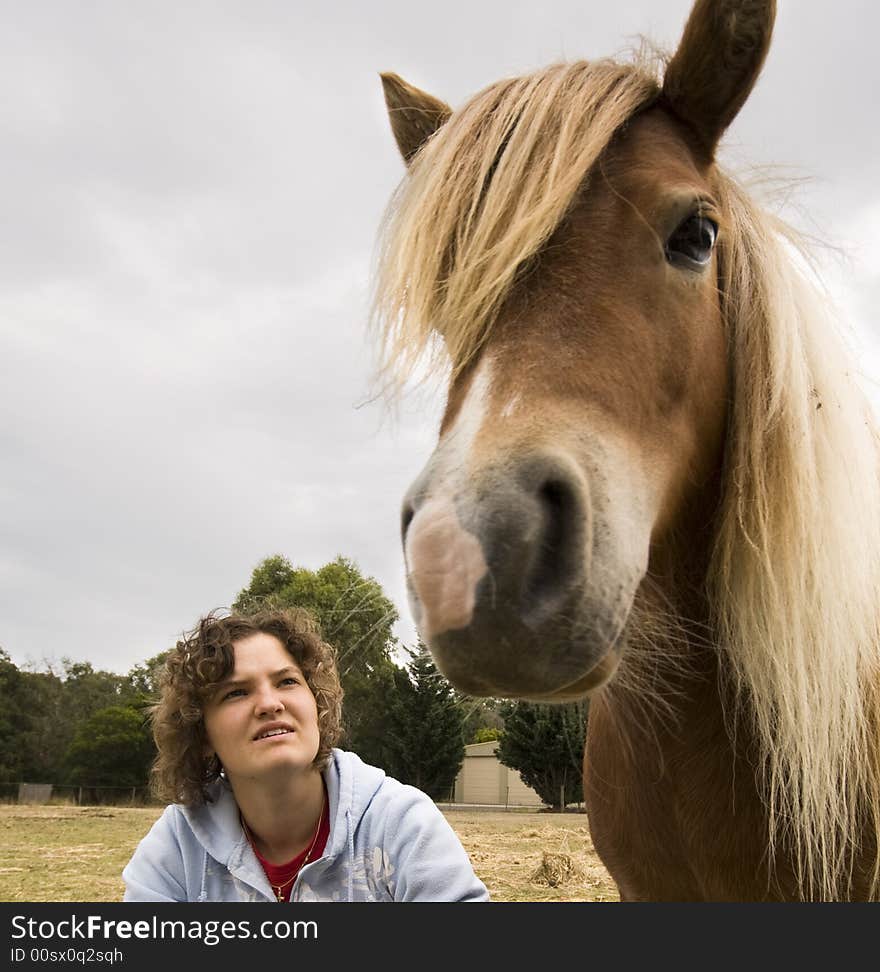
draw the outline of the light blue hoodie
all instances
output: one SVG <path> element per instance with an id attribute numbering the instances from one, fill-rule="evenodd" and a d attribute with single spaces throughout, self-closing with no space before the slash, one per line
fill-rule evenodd
<path id="1" fill-rule="evenodd" d="M 433 801 L 421 791 L 386 776 L 382 770 L 363 763 L 356 754 L 336 749 L 323 773 L 329 800 L 330 834 L 322 857 L 302 868 L 292 888 L 291 901 L 488 901 L 488 891 L 477 877 L 459 839 Z M 211 792 L 213 802 L 194 808 L 170 805 L 138 846 L 122 874 L 126 887 L 124 901 L 275 901 L 272 889 L 243 832 L 232 791 L 224 781 L 216 781 Z"/>

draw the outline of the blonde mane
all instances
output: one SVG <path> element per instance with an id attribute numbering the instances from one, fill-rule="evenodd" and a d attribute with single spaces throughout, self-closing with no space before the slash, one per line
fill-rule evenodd
<path id="1" fill-rule="evenodd" d="M 728 333 L 733 387 L 722 504 L 709 576 L 715 640 L 737 705 L 727 716 L 732 734 L 747 723 L 756 738 L 769 821 L 768 847 L 771 857 L 783 842 L 791 848 L 803 897 L 830 900 L 847 896 L 861 833 L 873 833 L 880 843 L 880 769 L 877 760 L 880 705 L 880 632 L 877 625 L 880 584 L 880 493 L 877 434 L 869 406 L 857 387 L 821 297 L 792 258 L 793 233 L 753 203 L 734 181 L 718 171 L 715 184 L 724 216 L 725 242 L 720 252 L 724 313 Z M 646 68 L 602 61 L 564 65 L 490 86 L 465 105 L 420 152 L 388 212 L 377 276 L 376 319 L 382 328 L 384 369 L 405 379 L 428 353 L 433 363 L 458 373 L 480 351 L 501 303 L 522 269 L 555 231 L 613 135 L 660 91 L 655 73 Z M 878 897 L 880 871 L 876 857 L 872 873 L 860 876 Z"/>
<path id="2" fill-rule="evenodd" d="M 866 821 L 880 839 L 880 777 L 877 760 L 880 665 L 880 490 L 877 431 L 870 407 L 858 387 L 825 299 L 792 259 L 797 239 L 782 223 L 760 210 L 732 180 L 721 177 L 719 186 L 729 234 L 723 257 L 723 286 L 734 383 L 726 458 L 725 490 L 709 582 L 719 643 L 726 651 L 742 714 L 749 718 L 760 742 L 773 847 L 782 835 L 792 844 L 804 895 L 824 899 L 844 897 L 851 881 L 850 862 Z M 878 895 L 877 862 L 868 882 Z"/>

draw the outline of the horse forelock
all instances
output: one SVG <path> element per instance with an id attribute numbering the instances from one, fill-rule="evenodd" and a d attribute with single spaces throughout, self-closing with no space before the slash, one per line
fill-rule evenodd
<path id="1" fill-rule="evenodd" d="M 430 365 L 460 373 L 481 349 L 497 311 L 524 267 L 556 230 L 603 150 L 626 121 L 658 95 L 659 84 L 648 66 L 601 61 L 554 65 L 534 74 L 496 83 L 475 96 L 450 118 L 419 154 L 388 208 L 380 246 L 374 313 L 383 348 L 382 369 L 393 385 L 404 382 L 426 358 Z"/>

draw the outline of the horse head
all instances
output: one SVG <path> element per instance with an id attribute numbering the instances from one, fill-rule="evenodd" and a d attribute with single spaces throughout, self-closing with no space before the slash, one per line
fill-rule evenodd
<path id="1" fill-rule="evenodd" d="M 607 682 L 616 670 L 634 598 L 647 572 L 689 554 L 681 538 L 705 527 L 713 504 L 724 444 L 729 375 L 721 280 L 726 228 L 713 159 L 718 141 L 747 98 L 767 54 L 775 12 L 773 1 L 697 0 L 661 84 L 611 62 L 565 66 L 490 87 L 458 112 L 392 74 L 382 76 L 394 135 L 409 169 L 407 232 L 401 246 L 436 264 L 423 306 L 404 307 L 443 340 L 452 369 L 437 448 L 403 501 L 402 528 L 410 601 L 418 628 L 446 677 L 468 694 L 564 701 L 584 696 Z M 419 294 L 410 269 L 409 303 Z"/>

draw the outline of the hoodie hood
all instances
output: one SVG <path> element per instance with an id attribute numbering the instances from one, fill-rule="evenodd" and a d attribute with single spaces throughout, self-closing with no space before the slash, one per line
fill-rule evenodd
<path id="1" fill-rule="evenodd" d="M 322 856 L 301 869 L 292 888 L 291 901 L 487 901 L 487 889 L 476 876 L 459 839 L 432 800 L 422 791 L 400 783 L 350 752 L 334 749 L 323 773 L 328 795 L 330 834 Z M 218 779 L 208 791 L 212 802 L 197 808 L 170 805 L 141 842 L 123 873 L 127 901 L 275 901 L 271 886 L 242 829 L 238 807 L 228 783 Z"/>
<path id="2" fill-rule="evenodd" d="M 327 789 L 329 808 L 330 834 L 322 857 L 306 866 L 301 873 L 325 867 L 337 859 L 353 853 L 353 834 L 375 795 L 381 788 L 386 778 L 384 771 L 364 763 L 355 753 L 334 749 L 322 774 Z M 221 778 L 210 785 L 209 792 L 210 802 L 195 808 L 180 807 L 194 835 L 209 856 L 227 868 L 234 876 L 272 899 L 272 891 L 265 874 L 242 830 L 238 807 L 229 783 Z"/>
<path id="3" fill-rule="evenodd" d="M 322 773 L 327 787 L 331 826 L 329 839 L 323 857 L 334 858 L 345 852 L 349 844 L 349 830 L 354 830 L 367 811 L 371 802 L 386 780 L 386 775 L 382 769 L 365 764 L 355 753 L 334 749 L 331 754 L 331 761 Z M 330 763 L 336 768 L 333 773 Z"/>

